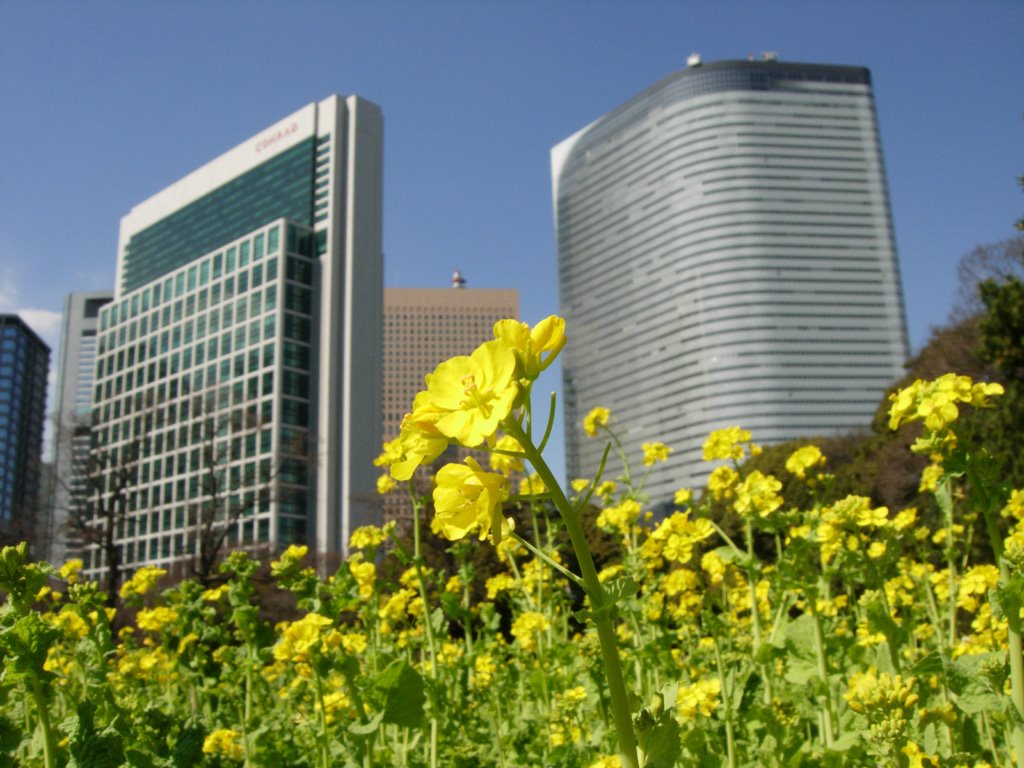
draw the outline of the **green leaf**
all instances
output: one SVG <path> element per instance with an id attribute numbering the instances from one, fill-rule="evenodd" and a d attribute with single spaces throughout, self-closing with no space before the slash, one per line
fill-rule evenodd
<path id="1" fill-rule="evenodd" d="M 644 764 L 644 768 L 672 768 L 681 754 L 680 726 L 667 711 L 658 720 L 641 745 L 646 757 Z"/>
<path id="2" fill-rule="evenodd" d="M 989 590 L 988 596 L 992 607 L 993 615 L 1007 621 L 1010 628 L 1013 632 L 1020 634 L 1022 630 L 1022 622 L 1020 616 L 1021 609 L 1024 604 L 1024 576 L 1017 574 L 1011 578 L 1009 582 L 994 589 Z"/>
<path id="3" fill-rule="evenodd" d="M 72 719 L 68 745 L 71 760 L 68 764 L 69 768 L 120 768 L 125 758 L 121 736 L 109 726 L 101 731 L 97 731 L 93 722 L 94 706 L 87 701 L 79 704 L 76 717 Z"/>
<path id="4" fill-rule="evenodd" d="M 374 680 L 373 685 L 382 702 L 381 706 L 383 721 L 404 727 L 415 728 L 421 725 L 424 717 L 425 695 L 423 677 L 409 664 L 405 660 L 392 663 Z"/>
<path id="5" fill-rule="evenodd" d="M 938 652 L 933 651 L 922 658 L 909 670 L 908 674 L 912 676 L 924 677 L 936 674 L 942 674 L 945 670 L 945 668 L 942 657 Z"/>
<path id="6" fill-rule="evenodd" d="M 862 743 L 862 736 L 860 732 L 856 731 L 848 731 L 841 736 L 833 741 L 830 750 L 834 752 L 845 752 Z"/>
<path id="7" fill-rule="evenodd" d="M 608 600 L 607 605 L 612 605 L 625 598 L 633 596 L 639 592 L 640 586 L 635 580 L 628 576 L 619 576 L 604 582 L 603 587 Z"/>
<path id="8" fill-rule="evenodd" d="M 348 731 L 353 734 L 363 736 L 376 732 L 384 719 L 384 712 L 377 712 L 370 719 L 365 722 L 354 722 L 348 726 Z"/>
<path id="9" fill-rule="evenodd" d="M 207 731 L 197 719 L 191 718 L 180 731 L 171 756 L 171 765 L 175 768 L 189 768 L 201 762 L 203 757 L 202 748 Z"/>
<path id="10" fill-rule="evenodd" d="M 947 679 L 950 690 L 956 695 L 954 701 L 955 705 L 966 714 L 973 715 L 985 712 L 998 712 L 1002 710 L 1002 697 L 993 691 L 984 670 L 986 665 L 1002 660 L 1000 653 L 964 655 L 947 666 Z"/>

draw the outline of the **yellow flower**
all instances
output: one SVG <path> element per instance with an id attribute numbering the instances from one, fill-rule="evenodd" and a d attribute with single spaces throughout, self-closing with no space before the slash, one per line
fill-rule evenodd
<path id="1" fill-rule="evenodd" d="M 782 505 L 784 499 L 777 493 L 781 488 L 781 482 L 771 475 L 764 475 L 758 470 L 753 470 L 735 489 L 734 510 L 743 517 L 750 517 L 756 514 L 763 518 L 768 516 Z"/>
<path id="2" fill-rule="evenodd" d="M 880 559 L 886 552 L 887 546 L 884 542 L 874 541 L 869 546 L 867 552 L 870 559 Z"/>
<path id="3" fill-rule="evenodd" d="M 202 597 L 205 601 L 212 602 L 218 602 L 229 589 L 229 585 L 225 583 L 216 587 L 204 591 Z"/>
<path id="4" fill-rule="evenodd" d="M 750 443 L 752 433 L 737 426 L 712 431 L 703 447 L 703 461 L 709 461 L 730 459 L 735 460 L 743 459 L 744 454 L 744 443 Z"/>
<path id="5" fill-rule="evenodd" d="M 409 480 L 419 465 L 431 463 L 440 456 L 449 445 L 448 438 L 439 431 L 434 423 L 441 413 L 439 409 L 430 404 L 428 392 L 420 391 L 414 399 L 412 412 L 404 415 L 399 437 L 385 445 L 385 450 L 376 461 L 388 465 L 391 476 L 396 480 L 401 481 Z"/>
<path id="6" fill-rule="evenodd" d="M 1010 497 L 1002 509 L 1000 514 L 1004 517 L 1016 519 L 1017 521 L 1024 520 L 1024 490 L 1015 489 L 1011 493 Z"/>
<path id="7" fill-rule="evenodd" d="M 492 681 L 493 677 L 497 670 L 493 657 L 488 654 L 477 655 L 474 661 L 474 674 L 472 682 L 472 687 L 476 689 L 480 689 L 488 687 Z"/>
<path id="8" fill-rule="evenodd" d="M 126 582 L 121 586 L 120 595 L 123 599 L 133 595 L 140 596 L 144 595 L 151 590 L 156 583 L 162 576 L 166 575 L 167 571 L 163 569 L 151 566 L 143 566 Z"/>
<path id="9" fill-rule="evenodd" d="M 239 743 L 240 735 L 237 731 L 229 729 L 217 729 L 205 738 L 202 749 L 203 753 L 234 760 L 241 760 L 244 755 L 244 747 Z"/>
<path id="10" fill-rule="evenodd" d="M 914 508 L 907 508 L 896 514 L 890 524 L 892 528 L 898 532 L 902 532 L 911 526 L 916 522 L 917 510 Z"/>
<path id="11" fill-rule="evenodd" d="M 437 473 L 437 485 L 433 494 L 437 520 L 445 537 L 451 540 L 461 539 L 479 527 L 481 540 L 489 535 L 495 544 L 500 543 L 503 531 L 508 524 L 502 515 L 502 503 L 509 497 L 509 484 L 507 479 L 501 475 L 484 471 L 474 459 L 467 457 L 464 465 L 448 464 Z"/>
<path id="12" fill-rule="evenodd" d="M 545 494 L 547 490 L 543 481 L 537 473 L 531 473 L 530 475 L 520 480 L 518 488 L 519 494 L 524 496 L 533 495 L 540 495 Z"/>
<path id="13" fill-rule="evenodd" d="M 590 484 L 590 480 L 581 478 L 578 478 L 571 481 L 571 487 L 574 492 L 578 494 L 585 490 Z"/>
<path id="14" fill-rule="evenodd" d="M 383 528 L 371 525 L 359 527 L 351 534 L 349 545 L 349 549 L 364 549 L 378 547 L 386 541 L 390 532 L 395 526 L 393 521 L 384 526 Z"/>
<path id="15" fill-rule="evenodd" d="M 673 504 L 680 507 L 688 505 L 692 502 L 693 494 L 692 490 L 687 488 L 676 490 L 674 497 Z"/>
<path id="16" fill-rule="evenodd" d="M 376 565 L 372 562 L 364 562 L 357 560 L 350 559 L 348 562 L 349 568 L 359 587 L 359 595 L 361 599 L 366 600 L 370 599 L 374 592 L 374 588 L 376 577 Z"/>
<path id="17" fill-rule="evenodd" d="M 524 471 L 524 466 L 521 458 L 500 453 L 490 453 L 489 458 L 490 468 L 506 476 Z M 522 447 L 512 436 L 504 435 L 496 441 L 493 448 L 501 451 L 522 452 Z"/>
<path id="18" fill-rule="evenodd" d="M 888 673 L 878 674 L 876 669 L 872 668 L 862 673 L 855 673 L 850 677 L 848 690 L 843 694 L 851 710 L 858 713 L 870 715 L 876 712 L 899 710 L 911 711 L 919 698 L 913 691 L 917 678 L 911 677 L 905 680 L 901 675 L 892 676 Z"/>
<path id="19" fill-rule="evenodd" d="M 644 466 L 652 466 L 656 463 L 666 461 L 672 449 L 663 443 L 660 442 L 642 443 L 643 461 Z"/>
<path id="20" fill-rule="evenodd" d="M 165 606 L 159 606 L 152 609 L 144 609 L 139 611 L 136 618 L 136 623 L 139 629 L 146 631 L 159 632 L 175 621 L 177 614 L 173 608 Z"/>
<path id="21" fill-rule="evenodd" d="M 595 490 L 597 496 L 604 498 L 612 496 L 617 491 L 617 485 L 615 481 L 607 480 L 600 483 Z"/>
<path id="22" fill-rule="evenodd" d="M 691 685 L 679 687 L 676 703 L 676 710 L 677 718 L 683 722 L 692 720 L 699 716 L 708 717 L 712 716 L 720 703 L 721 685 L 719 678 L 715 677 L 697 681 Z"/>
<path id="23" fill-rule="evenodd" d="M 924 421 L 926 429 L 935 432 L 941 432 L 957 419 L 959 414 L 957 403 L 969 404 L 975 407 L 989 406 L 988 397 L 1004 394 L 1003 387 L 997 383 L 974 383 L 970 377 L 948 373 L 932 381 L 916 380 L 909 386 L 889 396 L 891 401 L 889 427 L 896 430 L 902 424 L 918 420 Z"/>
<path id="24" fill-rule="evenodd" d="M 59 576 L 69 584 L 77 583 L 80 572 L 84 568 L 84 564 L 82 560 L 78 558 L 74 558 L 69 560 L 62 565 L 59 570 Z"/>
<path id="25" fill-rule="evenodd" d="M 919 486 L 919 492 L 933 492 L 937 490 L 939 480 L 943 474 L 943 466 L 938 463 L 932 463 L 926 467 L 922 472 L 921 479 Z"/>
<path id="26" fill-rule="evenodd" d="M 785 466 L 786 470 L 800 479 L 804 479 L 808 470 L 825 463 L 825 457 L 817 446 L 812 445 L 808 445 L 800 448 L 793 452 L 787 460 Z"/>
<path id="27" fill-rule="evenodd" d="M 603 509 L 600 513 L 596 521 L 597 526 L 605 530 L 615 530 L 624 535 L 628 535 L 630 526 L 636 522 L 642 509 L 641 504 L 634 500 L 625 500 L 620 504 Z"/>
<path id="28" fill-rule="evenodd" d="M 390 441 L 387 441 L 383 444 L 381 453 L 374 460 L 374 466 L 385 466 L 389 467 L 402 460 L 404 453 L 402 446 L 400 437 L 397 437 Z"/>
<path id="29" fill-rule="evenodd" d="M 296 564 L 304 558 L 308 552 L 308 547 L 304 545 L 296 545 L 292 544 L 282 553 L 280 560 L 271 562 L 272 568 L 281 568 Z"/>
<path id="30" fill-rule="evenodd" d="M 396 481 L 389 475 L 385 474 L 378 477 L 376 483 L 376 489 L 378 494 L 383 496 L 392 491 L 397 485 Z"/>
<path id="31" fill-rule="evenodd" d="M 301 619 L 291 623 L 286 626 L 273 650 L 274 658 L 280 661 L 307 662 L 311 652 L 319 652 L 322 646 L 323 636 L 327 628 L 332 626 L 333 622 L 328 618 L 322 615 L 314 613 L 309 613 Z"/>
<path id="32" fill-rule="evenodd" d="M 610 418 L 610 409 L 598 406 L 592 409 L 585 417 L 583 421 L 583 426 L 586 434 L 590 437 L 595 437 L 599 427 L 607 425 Z"/>
<path id="33" fill-rule="evenodd" d="M 536 324 L 532 330 L 526 323 L 511 319 L 499 320 L 494 327 L 495 339 L 513 351 L 517 359 L 522 377 L 532 381 L 552 363 L 566 343 L 564 318 L 552 315 Z"/>
<path id="34" fill-rule="evenodd" d="M 738 473 L 730 467 L 726 466 L 721 466 L 713 470 L 708 479 L 708 488 L 716 500 L 720 500 L 724 498 L 730 498 L 733 494 L 733 487 L 739 479 Z"/>
<path id="35" fill-rule="evenodd" d="M 537 646 L 537 634 L 547 631 L 550 626 L 550 622 L 542 613 L 528 611 L 520 614 L 514 621 L 511 628 L 511 632 L 516 641 L 524 650 L 529 651 L 535 650 Z"/>
<path id="36" fill-rule="evenodd" d="M 864 527 L 883 528 L 887 526 L 888 522 L 888 507 L 880 507 L 872 509 L 869 507 L 865 507 L 857 512 L 855 519 L 857 526 Z"/>
<path id="37" fill-rule="evenodd" d="M 478 446 L 497 431 L 499 423 L 510 413 L 519 394 L 519 383 L 516 377 L 516 357 L 511 348 L 499 341 L 491 341 L 480 345 L 471 355 L 454 357 L 442 363 L 426 379 L 427 388 L 420 409 L 440 434 L 467 447 Z"/>

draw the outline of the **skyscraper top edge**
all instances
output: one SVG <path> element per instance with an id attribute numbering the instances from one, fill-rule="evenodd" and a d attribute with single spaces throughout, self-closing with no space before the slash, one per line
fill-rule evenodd
<path id="1" fill-rule="evenodd" d="M 585 135 L 590 140 L 600 140 L 600 135 L 590 136 L 595 130 L 619 130 L 618 123 L 629 119 L 631 111 L 639 107 L 649 109 L 659 91 L 674 85 L 684 88 L 686 92 L 674 98 L 683 99 L 709 92 L 747 90 L 770 90 L 779 82 L 835 83 L 871 86 L 871 70 L 862 66 L 807 63 L 781 61 L 775 58 L 764 58 L 755 60 L 723 60 L 711 62 L 700 61 L 670 73 L 580 129 L 551 148 L 552 190 L 554 200 L 558 199 L 561 174 L 575 147 Z M 721 76 L 727 72 L 750 77 L 744 82 L 739 78 L 725 79 Z M 696 85 L 701 80 L 707 81 L 707 88 Z"/>
<path id="2" fill-rule="evenodd" d="M 313 134 L 316 128 L 316 103 L 310 103 L 235 146 L 136 205 L 122 218 L 121 227 L 122 244 L 135 233 L 158 221 L 184 205 L 210 192 L 232 178 L 273 157 Z"/>
<path id="3" fill-rule="evenodd" d="M 342 97 L 335 93 L 323 100 L 309 103 L 231 148 L 133 207 L 121 220 L 121 245 L 133 234 L 153 224 L 179 208 L 214 190 L 226 182 L 276 156 L 317 133 L 318 111 L 329 107 L 338 108 L 338 102 L 368 101 L 357 96 Z"/>
<path id="4" fill-rule="evenodd" d="M 48 353 L 51 351 L 50 347 L 39 335 L 21 316 L 16 313 L 2 313 L 0 316 L 0 326 L 6 325 L 19 327 L 36 343 L 45 349 Z"/>

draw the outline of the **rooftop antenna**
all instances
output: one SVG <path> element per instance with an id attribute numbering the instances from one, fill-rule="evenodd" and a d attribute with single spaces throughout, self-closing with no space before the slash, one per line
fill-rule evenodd
<path id="1" fill-rule="evenodd" d="M 452 287 L 456 289 L 461 289 L 465 287 L 467 281 L 463 277 L 458 269 L 456 269 L 453 274 L 452 281 Z"/>

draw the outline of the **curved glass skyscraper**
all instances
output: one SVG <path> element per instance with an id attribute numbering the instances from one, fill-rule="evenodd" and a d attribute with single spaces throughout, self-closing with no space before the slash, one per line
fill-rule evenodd
<path id="1" fill-rule="evenodd" d="M 668 463 L 656 466 L 647 486 L 654 504 L 670 501 L 676 488 L 702 485 L 709 467 L 701 463 L 701 446 L 709 430 L 737 424 L 752 431 L 758 443 L 835 434 L 867 425 L 885 388 L 901 375 L 908 347 L 897 259 L 869 71 L 865 68 L 783 63 L 770 58 L 760 61 L 691 62 L 551 150 L 561 305 L 571 339 L 563 355 L 569 475 L 594 473 L 604 446 L 583 436 L 580 420 L 593 405 L 611 407 L 627 448 L 638 465 L 641 441 L 662 440 L 675 449 Z"/>

